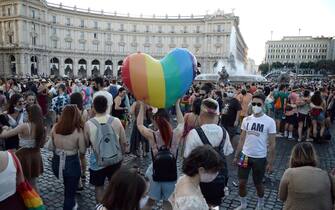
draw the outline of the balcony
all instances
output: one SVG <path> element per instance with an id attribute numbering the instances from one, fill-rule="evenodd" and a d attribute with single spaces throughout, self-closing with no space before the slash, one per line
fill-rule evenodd
<path id="1" fill-rule="evenodd" d="M 142 45 L 145 47 L 150 47 L 151 45 L 151 44 L 147 42 Z"/>
<path id="2" fill-rule="evenodd" d="M 188 48 L 190 46 L 186 43 L 183 43 L 182 46 L 182 48 Z"/>
<path id="3" fill-rule="evenodd" d="M 109 46 L 113 44 L 114 43 L 110 40 L 106 40 L 108 41 L 105 41 L 105 45 L 109 45 Z"/>
<path id="4" fill-rule="evenodd" d="M 174 43 L 170 43 L 169 46 L 171 48 L 176 48 L 176 44 Z"/>
<path id="5" fill-rule="evenodd" d="M 101 42 L 97 39 L 93 39 L 95 40 L 92 40 L 92 44 L 97 45 Z"/>

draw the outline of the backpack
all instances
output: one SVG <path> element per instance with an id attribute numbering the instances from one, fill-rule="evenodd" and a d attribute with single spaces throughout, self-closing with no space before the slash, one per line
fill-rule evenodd
<path id="1" fill-rule="evenodd" d="M 226 138 L 226 131 L 222 126 L 223 135 L 222 139 L 218 147 L 213 147 L 209 141 L 202 128 L 198 127 L 194 130 L 196 130 L 203 144 L 206 145 L 206 144 L 212 146 L 218 153 L 222 158 L 224 164 L 224 168 L 220 170 L 218 175 L 212 182 L 208 183 L 200 183 L 200 187 L 203 195 L 206 200 L 207 203 L 211 205 L 218 206 L 221 204 L 222 199 L 225 195 L 225 193 L 224 189 L 227 185 L 228 181 L 228 170 L 225 156 L 221 152 L 224 146 Z"/>
<path id="2" fill-rule="evenodd" d="M 282 104 L 281 97 L 279 97 L 275 100 L 274 107 L 277 111 L 278 110 L 282 108 Z"/>
<path id="3" fill-rule="evenodd" d="M 97 135 L 95 143 L 95 145 L 93 145 L 93 150 L 94 150 L 98 166 L 103 167 L 114 165 L 121 162 L 123 158 L 120 144 L 114 131 L 112 127 L 111 128 L 111 124 L 114 118 L 110 116 L 106 124 L 100 124 L 97 120 L 93 118 L 89 120 L 97 127 Z"/>
<path id="4" fill-rule="evenodd" d="M 157 182 L 163 182 L 176 181 L 177 179 L 177 164 L 176 157 L 172 154 L 170 150 L 172 142 L 172 140 L 171 139 L 170 143 L 169 147 L 168 147 L 164 145 L 159 148 L 157 147 L 158 153 L 154 157 L 152 150 L 153 170 L 153 180 Z M 153 132 L 154 140 L 157 146 L 157 143 L 155 134 Z"/>

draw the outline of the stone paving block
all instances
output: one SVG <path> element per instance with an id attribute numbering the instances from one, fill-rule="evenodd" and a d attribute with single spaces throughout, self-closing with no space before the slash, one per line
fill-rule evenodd
<path id="1" fill-rule="evenodd" d="M 276 148 L 276 157 L 274 165 L 274 170 L 272 174 L 266 176 L 265 183 L 265 210 L 277 210 L 282 209 L 283 203 L 278 198 L 278 188 L 282 174 L 288 166 L 288 162 L 292 147 L 297 143 L 295 142 L 290 142 L 285 139 L 277 139 Z M 42 154 L 44 165 L 44 174 L 38 179 L 41 195 L 48 210 L 61 210 L 63 203 L 63 185 L 54 175 L 51 169 L 51 161 L 52 153 L 42 148 Z M 314 144 L 319 156 L 320 163 L 320 167 L 328 171 L 335 166 L 335 151 L 334 136 L 332 140 L 329 144 Z M 237 182 L 237 169 L 228 162 L 229 176 L 229 186 L 230 194 L 224 198 L 223 202 L 220 209 L 227 209 L 231 210 L 239 206 L 238 188 L 232 185 L 232 181 Z M 92 210 L 95 206 L 95 199 L 94 188 L 89 183 L 89 174 L 87 170 L 86 175 L 86 180 L 84 183 L 84 191 L 77 195 L 77 199 L 79 206 L 79 210 Z M 145 158 L 138 158 L 130 155 L 125 157 L 124 164 L 127 167 L 131 167 L 137 165 L 144 174 L 151 161 L 150 155 Z M 252 178 L 250 175 L 248 182 L 248 209 L 255 209 L 257 202 L 257 194 L 252 182 Z M 182 166 L 182 159 L 180 158 L 177 163 L 179 168 Z M 182 173 L 179 169 L 178 174 Z"/>

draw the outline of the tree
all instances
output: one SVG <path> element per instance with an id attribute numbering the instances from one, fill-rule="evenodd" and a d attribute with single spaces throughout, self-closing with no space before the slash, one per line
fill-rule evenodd
<path id="1" fill-rule="evenodd" d="M 294 68 L 295 66 L 295 64 L 294 63 L 290 63 L 286 62 L 285 64 L 284 62 L 284 66 L 286 66 L 288 68 Z"/>
<path id="2" fill-rule="evenodd" d="M 284 67 L 284 65 L 280 62 L 274 62 L 273 64 L 272 62 L 271 69 L 275 68 L 273 69 L 280 69 Z"/>
<path id="3" fill-rule="evenodd" d="M 304 62 L 301 62 L 299 66 L 299 68 L 303 69 L 307 69 L 308 67 L 308 63 Z"/>
<path id="4" fill-rule="evenodd" d="M 262 75 L 266 75 L 269 71 L 269 64 L 267 63 L 262 63 L 264 64 L 260 64 L 258 68 L 258 71 L 261 72 Z"/>

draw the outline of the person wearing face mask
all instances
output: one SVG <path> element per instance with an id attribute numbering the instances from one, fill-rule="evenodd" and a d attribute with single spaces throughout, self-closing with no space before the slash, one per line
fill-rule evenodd
<path id="1" fill-rule="evenodd" d="M 230 139 L 233 139 L 234 136 L 236 136 L 237 126 L 238 126 L 242 109 L 240 102 L 235 98 L 236 92 L 235 88 L 231 86 L 227 90 L 227 96 L 223 101 L 223 103 L 221 113 L 221 117 L 220 121 L 222 126 L 228 131 Z"/>
<path id="2" fill-rule="evenodd" d="M 179 178 L 176 185 L 175 190 L 169 200 L 173 206 L 173 210 L 189 210 L 193 209 L 200 210 L 208 210 L 209 207 L 201 191 L 200 187 L 200 183 L 209 183 L 213 181 L 218 175 L 221 168 L 224 167 L 223 161 L 220 155 L 209 145 L 196 147 L 183 162 L 182 171 L 184 175 Z"/>
<path id="3" fill-rule="evenodd" d="M 23 124 L 23 120 L 24 102 L 24 98 L 19 94 L 16 94 L 12 95 L 9 101 L 9 105 L 7 110 L 5 113 L 7 117 L 8 121 L 7 123 L 9 124 L 11 128 L 16 128 L 18 125 Z M 14 149 L 18 149 L 19 145 L 19 140 L 18 135 L 14 135 L 16 136 L 9 137 L 5 139 L 5 150 Z"/>
<path id="4" fill-rule="evenodd" d="M 264 94 L 254 94 L 252 101 L 252 107 L 253 115 L 244 118 L 241 127 L 242 130 L 240 139 L 233 162 L 238 166 L 239 189 L 239 193 L 241 205 L 234 210 L 243 210 L 247 208 L 247 188 L 246 188 L 250 171 L 252 171 L 252 175 L 258 198 L 257 206 L 257 210 L 264 209 L 264 187 L 262 182 L 266 171 L 271 173 L 275 154 L 275 147 L 276 125 L 274 120 L 265 114 L 263 113 L 263 109 L 265 98 Z"/>
<path id="5" fill-rule="evenodd" d="M 113 175 L 109 184 L 104 194 L 101 204 L 97 205 L 96 210 L 138 210 L 143 209 L 146 204 L 148 200 L 148 191 L 150 186 L 148 180 L 144 176 L 140 174 L 138 170 L 134 168 L 129 169 L 121 168 Z"/>
<path id="6" fill-rule="evenodd" d="M 184 154 L 184 158 L 189 157 L 192 151 L 196 148 L 203 145 L 208 144 L 215 148 L 219 148 L 221 156 L 225 165 L 225 157 L 233 153 L 233 148 L 231 144 L 228 132 L 223 128 L 217 125 L 219 116 L 219 112 L 217 111 L 218 103 L 213 99 L 204 99 L 201 104 L 199 119 L 200 127 L 191 130 L 187 136 L 186 139 Z M 228 174 L 227 167 L 224 167 L 220 172 L 219 180 L 215 180 L 215 185 L 202 187 L 202 192 L 208 204 L 212 206 L 217 206 L 221 204 L 222 199 L 225 195 L 224 190 L 227 185 L 228 178 Z"/>

